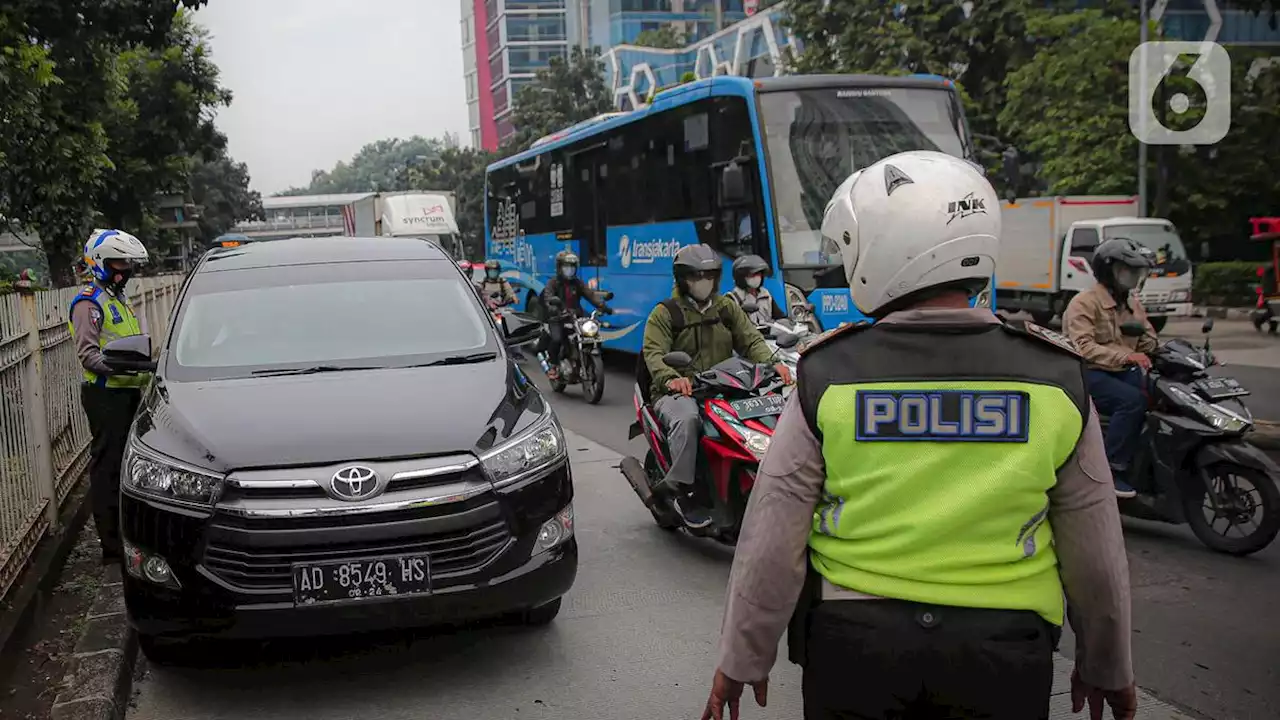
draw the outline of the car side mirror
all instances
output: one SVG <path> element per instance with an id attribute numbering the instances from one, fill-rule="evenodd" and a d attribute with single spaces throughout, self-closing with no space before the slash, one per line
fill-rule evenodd
<path id="1" fill-rule="evenodd" d="M 675 369 L 680 369 L 692 365 L 693 361 L 691 356 L 685 352 L 677 351 L 673 351 L 663 356 L 663 362 L 668 366 Z"/>
<path id="2" fill-rule="evenodd" d="M 1204 334 L 1208 334 L 1213 330 L 1214 326 L 1214 319 L 1211 317 L 1207 318 L 1202 326 L 1201 331 Z"/>
<path id="3" fill-rule="evenodd" d="M 151 357 L 151 340 L 149 335 L 141 334 L 119 338 L 106 344 L 102 349 L 103 362 L 111 369 L 123 372 L 154 372 L 158 364 Z"/>
<path id="4" fill-rule="evenodd" d="M 746 200 L 745 175 L 741 166 L 736 162 L 731 162 L 721 170 L 720 185 L 721 201 L 727 205 L 742 203 Z"/>
<path id="5" fill-rule="evenodd" d="M 1128 322 L 1121 324 L 1120 329 L 1122 335 L 1126 337 L 1140 337 L 1144 335 L 1146 331 L 1146 327 L 1144 323 L 1140 322 Z"/>
<path id="6" fill-rule="evenodd" d="M 511 347 L 522 345 L 536 339 L 541 329 L 541 323 L 521 318 L 518 314 L 502 314 L 501 329 L 503 333 L 505 344 Z"/>

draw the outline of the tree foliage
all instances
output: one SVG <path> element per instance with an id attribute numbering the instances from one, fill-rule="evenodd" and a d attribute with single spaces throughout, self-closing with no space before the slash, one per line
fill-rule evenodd
<path id="1" fill-rule="evenodd" d="M 438 163 L 415 167 L 410 174 L 410 189 L 423 190 L 448 190 L 454 192 L 457 200 L 457 223 L 469 257 L 479 259 L 484 253 L 485 168 L 495 157 L 491 154 L 477 149 L 450 147 L 442 152 Z"/>
<path id="2" fill-rule="evenodd" d="M 197 161 L 191 175 L 191 189 L 194 202 L 204 207 L 199 221 L 201 236 L 206 239 L 212 239 L 229 231 L 238 221 L 264 218 L 260 194 L 250 189 L 250 178 L 247 166 L 230 158 L 224 151 L 219 150 Z"/>
<path id="3" fill-rule="evenodd" d="M 137 77 L 137 69 L 120 55 L 133 51 L 162 52 L 170 43 L 177 9 L 201 7 L 206 0 L 7 0 L 0 7 L 0 89 L 4 90 L 0 104 L 0 216 L 38 232 L 54 273 L 66 281 L 72 260 L 90 229 L 101 220 L 96 214 L 113 172 L 133 173 L 130 157 L 119 147 L 113 147 L 122 99 L 130 98 L 128 81 Z"/>
<path id="4" fill-rule="evenodd" d="M 535 140 L 613 109 L 613 96 L 604 79 L 604 70 L 599 48 L 585 50 L 575 46 L 567 60 L 553 57 L 547 68 L 539 70 L 534 81 L 523 87 L 517 94 L 512 115 L 516 131 L 505 144 L 504 153 L 525 149 Z"/>
<path id="5" fill-rule="evenodd" d="M 655 29 L 645 30 L 639 33 L 631 44 L 639 46 L 663 49 L 675 49 L 684 48 L 687 44 L 685 36 L 671 24 L 667 24 Z"/>
<path id="6" fill-rule="evenodd" d="M 314 170 L 309 186 L 286 190 L 279 195 L 298 195 L 389 191 L 407 188 L 409 168 L 431 162 L 440 157 L 445 148 L 445 142 L 440 139 L 414 136 L 407 139 L 386 139 L 367 144 L 348 162 L 338 162 L 332 170 Z"/>

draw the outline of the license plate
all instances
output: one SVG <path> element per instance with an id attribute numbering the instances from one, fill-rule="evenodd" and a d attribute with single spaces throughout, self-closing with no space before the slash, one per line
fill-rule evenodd
<path id="1" fill-rule="evenodd" d="M 1145 306 L 1144 308 L 1147 314 L 1162 314 L 1168 312 L 1169 308 L 1166 306 Z"/>
<path id="2" fill-rule="evenodd" d="M 767 416 L 781 414 L 786 400 L 779 394 L 770 394 L 760 397 L 755 397 L 730 401 L 730 406 L 739 419 L 745 420 Z"/>
<path id="3" fill-rule="evenodd" d="M 385 558 L 330 563 L 298 564 L 292 567 L 295 603 L 300 605 L 430 593 L 429 557 L 425 555 L 405 555 Z"/>
<path id="4" fill-rule="evenodd" d="M 1216 400 L 1247 395 L 1251 392 L 1244 388 L 1235 380 L 1231 378 L 1207 378 L 1195 381 L 1193 385 L 1202 395 L 1211 400 Z"/>

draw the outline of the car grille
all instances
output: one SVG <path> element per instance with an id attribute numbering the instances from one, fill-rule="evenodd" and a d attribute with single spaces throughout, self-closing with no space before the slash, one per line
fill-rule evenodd
<path id="1" fill-rule="evenodd" d="M 434 578 L 468 572 L 483 566 L 504 549 L 511 538 L 506 522 L 499 516 L 469 528 L 439 533 L 411 535 L 386 539 L 259 547 L 235 541 L 232 535 L 211 537 L 205 548 L 203 562 L 205 567 L 233 587 L 263 591 L 289 591 L 292 587 L 292 565 L 296 563 L 338 562 L 413 553 L 426 553 L 430 559 L 430 572 Z M 376 515 L 365 518 L 372 522 Z"/>

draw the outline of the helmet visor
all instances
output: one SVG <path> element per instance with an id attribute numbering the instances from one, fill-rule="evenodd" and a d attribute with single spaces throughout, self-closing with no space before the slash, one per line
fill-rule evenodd
<path id="1" fill-rule="evenodd" d="M 1137 289 L 1144 277 L 1145 273 L 1139 269 L 1121 264 L 1119 264 L 1113 267 L 1113 271 L 1115 282 L 1119 289 L 1127 291 Z"/>

